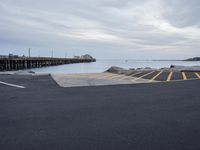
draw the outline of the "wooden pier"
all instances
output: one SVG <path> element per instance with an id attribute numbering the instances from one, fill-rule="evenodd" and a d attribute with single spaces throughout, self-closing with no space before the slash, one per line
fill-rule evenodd
<path id="1" fill-rule="evenodd" d="M 96 60 L 97 59 L 92 59 L 74 58 L 59 58 L 41 57 L 25 57 L 11 58 L 7 57 L 9 58 L 0 58 L 0 71 L 5 71 L 20 70 L 24 69 L 37 68 L 49 66 L 53 66 L 66 64 L 83 63 L 95 62 Z"/>

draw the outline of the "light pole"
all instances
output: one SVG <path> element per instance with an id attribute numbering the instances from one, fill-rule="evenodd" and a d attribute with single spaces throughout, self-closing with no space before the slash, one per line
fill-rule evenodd
<path id="1" fill-rule="evenodd" d="M 28 55 L 29 53 L 29 59 L 31 56 L 31 48 L 29 48 Z"/>
<path id="2" fill-rule="evenodd" d="M 67 52 L 65 52 L 65 58 L 67 58 Z"/>
<path id="3" fill-rule="evenodd" d="M 51 56 L 53 59 L 53 48 L 52 50 Z"/>

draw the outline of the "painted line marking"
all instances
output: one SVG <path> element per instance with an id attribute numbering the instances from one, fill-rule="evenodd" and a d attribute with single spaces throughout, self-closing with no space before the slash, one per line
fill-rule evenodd
<path id="1" fill-rule="evenodd" d="M 123 76 L 125 75 L 116 74 L 112 76 L 105 79 L 113 79 L 118 78 Z"/>
<path id="2" fill-rule="evenodd" d="M 186 76 L 185 72 L 182 72 L 182 74 L 183 80 L 187 80 L 187 76 Z"/>
<path id="3" fill-rule="evenodd" d="M 155 79 L 163 73 L 163 71 L 161 71 L 151 79 L 150 82 L 154 81 Z"/>
<path id="4" fill-rule="evenodd" d="M 111 79 L 117 79 L 118 78 L 125 77 L 125 75 L 117 75 L 110 78 Z"/>
<path id="5" fill-rule="evenodd" d="M 65 75 L 65 77 L 79 78 L 94 78 L 103 76 L 107 75 L 111 75 L 107 73 L 96 73 L 98 74 L 95 73 L 93 74 L 73 74 Z"/>
<path id="6" fill-rule="evenodd" d="M 106 75 L 96 78 L 99 79 L 105 79 L 109 77 L 112 77 L 114 75 L 112 74 L 108 75 Z"/>
<path id="7" fill-rule="evenodd" d="M 151 71 L 153 72 L 150 72 L 139 77 L 131 81 L 135 81 L 140 79 L 151 74 L 155 72 L 156 71 Z"/>
<path id="8" fill-rule="evenodd" d="M 166 81 L 171 81 L 171 80 L 173 73 L 174 72 L 170 72 Z"/>
<path id="9" fill-rule="evenodd" d="M 180 79 L 182 80 L 177 80 L 165 81 L 151 82 L 145 82 L 150 84 L 157 83 L 165 83 L 178 82 L 185 82 L 185 80 L 184 80 Z M 198 78 L 190 78 L 192 79 L 187 79 L 187 81 L 195 81 L 200 79 Z"/>
<path id="10" fill-rule="evenodd" d="M 200 80 L 200 76 L 199 73 L 195 73 L 195 74 Z"/>
<path id="11" fill-rule="evenodd" d="M 139 74 L 143 72 L 137 72 L 137 73 L 130 75 L 130 76 L 134 77 L 134 76 Z"/>
<path id="12" fill-rule="evenodd" d="M 101 73 L 99 74 L 89 74 L 86 76 L 84 77 L 87 78 L 91 78 L 95 79 L 100 77 L 109 75 L 111 74 Z"/>
<path id="13" fill-rule="evenodd" d="M 111 75 L 107 75 L 97 78 L 98 79 L 106 79 L 110 77 L 116 76 L 116 74 L 109 74 Z"/>
<path id="14" fill-rule="evenodd" d="M 120 80 L 125 80 L 131 78 L 133 78 L 133 76 L 139 74 L 143 72 L 139 72 L 132 74 L 128 75 L 124 75 L 124 77 L 117 79 Z"/>
<path id="15" fill-rule="evenodd" d="M 0 85 L 1 84 L 13 87 L 21 88 L 25 88 L 26 87 L 17 85 L 4 82 L 0 81 Z"/>
<path id="16" fill-rule="evenodd" d="M 126 76 L 118 79 L 119 80 L 125 80 L 130 78 L 134 78 L 131 76 Z"/>

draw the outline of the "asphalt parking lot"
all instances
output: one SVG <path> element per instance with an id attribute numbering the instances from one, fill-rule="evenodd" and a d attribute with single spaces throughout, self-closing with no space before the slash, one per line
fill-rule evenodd
<path id="1" fill-rule="evenodd" d="M 161 71 L 163 70 L 159 71 L 155 70 L 156 71 L 136 71 L 131 74 L 128 74 L 128 76 L 130 76 L 138 78 L 149 79 L 151 81 L 162 81 L 160 82 L 165 81 L 163 82 L 167 81 L 169 82 L 172 81 L 176 81 L 191 80 L 200 79 L 200 72 L 189 72 L 173 71 Z"/>
<path id="2" fill-rule="evenodd" d="M 21 88 L 0 83 L 0 150 L 20 150 L 24 149 L 39 150 L 78 150 L 82 149 L 103 150 L 123 150 L 170 150 L 199 150 L 200 146 L 199 142 L 200 136 L 200 108 L 200 80 L 185 80 L 182 82 L 161 82 L 150 84 L 143 83 L 141 84 L 131 84 L 121 85 L 85 87 L 62 88 L 49 76 L 32 76 L 0 75 L 0 81 L 6 83 L 13 85 L 23 86 L 25 88 Z M 168 79 L 169 73 L 168 73 L 164 80 Z"/>

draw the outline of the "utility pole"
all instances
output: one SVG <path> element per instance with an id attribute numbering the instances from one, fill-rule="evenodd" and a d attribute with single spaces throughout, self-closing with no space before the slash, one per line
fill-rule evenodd
<path id="1" fill-rule="evenodd" d="M 53 58 L 53 48 L 52 51 L 51 57 Z"/>
<path id="2" fill-rule="evenodd" d="M 29 59 L 31 56 L 31 48 L 30 47 L 28 52 L 29 54 Z"/>
<path id="3" fill-rule="evenodd" d="M 65 52 L 65 58 L 67 58 L 67 52 Z"/>

